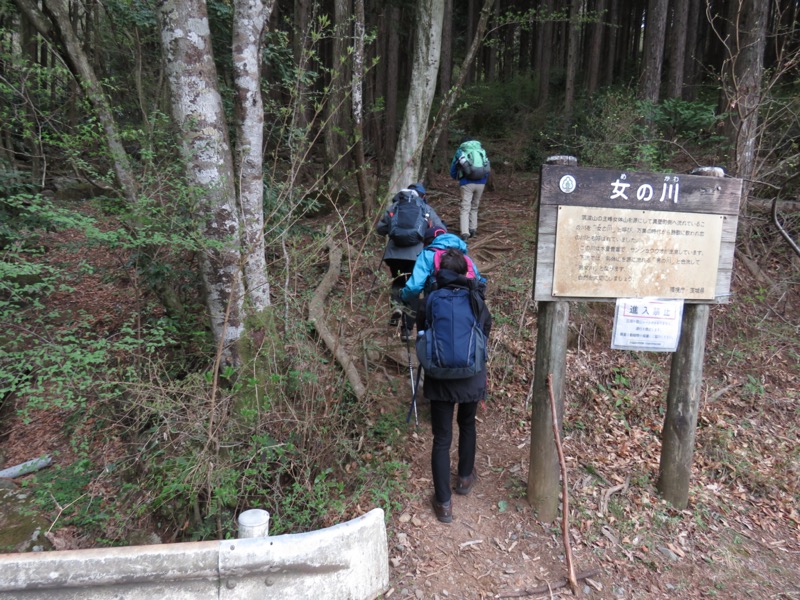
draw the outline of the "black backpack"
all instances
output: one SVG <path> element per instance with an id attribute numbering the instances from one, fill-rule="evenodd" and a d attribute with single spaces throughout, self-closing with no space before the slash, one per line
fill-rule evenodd
<path id="1" fill-rule="evenodd" d="M 423 242 L 425 233 L 429 225 L 429 214 L 427 206 L 416 192 L 407 188 L 397 193 L 393 199 L 394 203 L 389 212 L 390 219 L 388 235 L 397 246 L 413 246 Z"/>

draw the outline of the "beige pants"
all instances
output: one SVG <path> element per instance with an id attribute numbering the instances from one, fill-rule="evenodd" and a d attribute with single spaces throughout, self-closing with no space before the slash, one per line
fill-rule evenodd
<path id="1" fill-rule="evenodd" d="M 470 183 L 461 186 L 460 223 L 460 234 L 469 233 L 470 230 L 477 230 L 478 222 L 478 211 L 485 184 L 481 183 Z"/>

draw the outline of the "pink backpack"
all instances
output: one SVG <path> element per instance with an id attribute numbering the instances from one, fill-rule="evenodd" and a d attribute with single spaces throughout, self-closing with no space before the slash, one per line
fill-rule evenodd
<path id="1" fill-rule="evenodd" d="M 434 254 L 434 270 L 432 275 L 438 272 L 440 268 L 441 256 L 447 250 L 445 249 L 433 248 Z M 465 257 L 467 264 L 467 270 L 466 277 L 469 279 L 475 279 L 476 277 L 474 264 L 469 256 L 465 255 Z"/>

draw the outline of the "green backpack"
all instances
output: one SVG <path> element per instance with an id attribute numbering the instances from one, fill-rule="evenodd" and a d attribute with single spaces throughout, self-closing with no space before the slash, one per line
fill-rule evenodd
<path id="1" fill-rule="evenodd" d="M 461 144 L 460 149 L 462 154 L 459 158 L 459 167 L 464 178 L 472 180 L 480 180 L 488 176 L 490 171 L 490 164 L 485 151 L 482 147 L 480 142 L 476 140 L 470 140 Z"/>

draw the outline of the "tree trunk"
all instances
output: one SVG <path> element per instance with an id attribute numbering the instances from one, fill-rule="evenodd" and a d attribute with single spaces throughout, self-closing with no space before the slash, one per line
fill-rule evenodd
<path id="1" fill-rule="evenodd" d="M 244 257 L 244 283 L 248 301 L 247 310 L 257 314 L 270 306 L 270 289 L 267 273 L 264 239 L 263 204 L 264 189 L 263 172 L 263 143 L 264 115 L 260 73 L 260 55 L 264 30 L 275 0 L 235 0 L 232 47 L 234 78 L 237 95 L 235 104 L 237 149 L 235 171 L 239 176 L 239 202 L 241 210 L 241 234 Z"/>
<path id="2" fill-rule="evenodd" d="M 668 0 L 649 0 L 646 16 L 644 50 L 639 93 L 639 98 L 655 103 L 659 101 L 661 78 L 661 69 L 664 51 L 667 16 Z"/>
<path id="3" fill-rule="evenodd" d="M 444 16 L 443 23 L 441 56 L 439 74 L 438 91 L 443 107 L 452 85 L 453 61 L 453 0 L 445 0 Z M 441 133 L 436 144 L 436 149 L 432 154 L 432 159 L 424 162 L 436 171 L 440 172 L 449 167 L 449 136 L 446 128 L 442 128 Z M 442 109 L 437 116 L 434 131 L 436 131 L 441 120 L 448 117 Z"/>
<path id="4" fill-rule="evenodd" d="M 234 173 L 223 108 L 211 48 L 211 37 L 205 3 L 201 0 L 160 0 L 159 13 L 166 71 L 170 88 L 173 117 L 181 132 L 181 139 L 187 167 L 187 178 L 191 185 L 204 192 L 200 200 L 200 208 L 204 222 L 204 238 L 213 243 L 201 256 L 201 273 L 206 289 L 206 303 L 215 340 L 224 360 L 233 365 L 239 364 L 237 343 L 243 331 L 242 319 L 244 296 L 244 284 L 240 275 L 239 226 L 234 185 Z"/>
<path id="5" fill-rule="evenodd" d="M 418 0 L 416 19 L 417 28 L 412 71 L 412 82 L 406 107 L 405 116 L 397 146 L 387 194 L 387 204 L 397 187 L 417 181 L 420 171 L 421 157 L 427 130 L 428 120 L 435 91 L 440 58 L 440 43 L 444 9 L 444 0 Z"/>
<path id="6" fill-rule="evenodd" d="M 743 198 L 747 198 L 755 169 L 758 140 L 758 111 L 760 104 L 768 4 L 762 0 L 739 0 L 739 8 L 735 25 L 738 35 L 730 48 L 730 77 L 725 91 L 731 116 L 729 135 L 735 146 L 735 164 L 733 175 L 744 180 Z"/>
<path id="7" fill-rule="evenodd" d="M 295 67 L 301 70 L 308 68 L 309 59 L 306 44 L 306 38 L 310 24 L 311 0 L 294 0 L 294 27 L 292 47 Z M 308 87 L 303 77 L 296 77 L 294 104 L 294 128 L 303 131 L 308 127 L 310 119 L 308 113 L 309 109 L 307 105 Z"/>
<path id="8" fill-rule="evenodd" d="M 553 9 L 553 0 L 544 0 L 542 7 L 546 15 L 544 21 L 539 24 L 539 34 L 537 37 L 537 57 L 536 72 L 539 73 L 539 85 L 537 101 L 537 107 L 545 107 L 549 100 L 550 75 L 553 56 L 553 33 L 554 25 L 551 16 Z"/>
<path id="9" fill-rule="evenodd" d="M 573 113 L 574 105 L 576 77 L 581 33 L 582 5 L 582 0 L 571 0 L 570 11 L 570 18 L 568 30 L 568 51 L 566 65 L 566 73 L 564 107 L 563 114 L 567 125 L 571 122 Z"/>
<path id="10" fill-rule="evenodd" d="M 504 26 L 504 36 L 502 58 L 502 81 L 508 83 L 513 79 L 516 65 L 516 58 L 515 39 L 520 26 L 516 23 L 510 23 Z M 506 8 L 513 8 L 508 0 L 506 0 Z M 499 1 L 496 6 L 500 10 Z"/>
<path id="11" fill-rule="evenodd" d="M 384 129 L 386 82 L 386 41 L 387 37 L 385 24 L 386 18 L 386 7 L 382 6 L 379 11 L 374 8 L 368 12 L 367 30 L 378 32 L 377 39 L 365 49 L 366 53 L 365 65 L 378 65 L 372 68 L 367 67 L 364 74 L 366 78 L 363 85 L 364 91 L 364 105 L 366 109 L 366 117 L 364 121 L 365 131 L 364 136 L 367 147 L 371 147 L 376 169 L 373 175 L 379 179 L 382 159 L 380 152 L 384 147 Z M 376 110 L 378 99 L 382 99 L 384 110 Z"/>
<path id="12" fill-rule="evenodd" d="M 685 65 L 689 0 L 672 0 L 672 18 L 669 39 L 670 59 L 668 65 L 666 93 L 666 97 L 681 99 L 683 94 Z"/>
<path id="13" fill-rule="evenodd" d="M 397 123 L 398 93 L 399 63 L 399 45 L 400 9 L 392 4 L 387 11 L 386 26 L 388 30 L 388 35 L 386 63 L 386 97 L 384 158 L 388 162 L 392 161 L 397 145 Z"/>
<path id="14" fill-rule="evenodd" d="M 619 9 L 619 0 L 609 0 L 610 4 L 610 9 L 608 17 L 608 22 L 610 25 L 606 36 L 608 41 L 604 69 L 603 84 L 610 87 L 614 82 L 616 73 L 615 69 L 616 61 L 616 54 L 618 50 L 618 41 L 620 38 L 618 23 Z"/>
<path id="15" fill-rule="evenodd" d="M 605 23 L 607 19 L 606 10 L 606 0 L 597 0 L 595 7 L 595 11 L 598 16 L 599 20 L 591 26 L 591 36 L 589 44 L 589 53 L 587 65 L 587 71 L 586 90 L 589 95 L 594 94 L 598 88 L 598 84 L 601 73 L 600 63 L 605 29 Z"/>
<path id="16" fill-rule="evenodd" d="M 357 181 L 361 200 L 363 225 L 366 236 L 372 227 L 371 218 L 375 209 L 372 200 L 372 195 L 368 189 L 364 148 L 363 103 L 364 60 L 365 50 L 365 21 L 364 0 L 355 0 L 355 9 L 353 31 L 353 49 L 351 95 L 352 101 L 353 131 L 355 140 L 354 155 Z"/>
<path id="17" fill-rule="evenodd" d="M 334 27 L 329 94 L 326 111 L 327 119 L 324 138 L 328 164 L 332 166 L 343 167 L 349 166 L 346 154 L 347 150 L 346 135 L 351 129 L 348 119 L 348 112 L 346 108 L 346 89 L 352 80 L 350 74 L 350 65 L 351 59 L 347 56 L 348 48 L 353 44 L 350 37 L 352 12 L 351 7 L 351 0 L 334 0 Z M 332 169 L 332 173 L 341 172 L 341 169 Z"/>
<path id="18" fill-rule="evenodd" d="M 686 44 L 687 53 L 684 59 L 683 87 L 682 96 L 684 100 L 690 101 L 696 99 L 696 92 L 698 67 L 700 58 L 698 54 L 698 45 L 699 23 L 701 15 L 701 9 L 699 5 L 700 0 L 688 0 Z"/>

